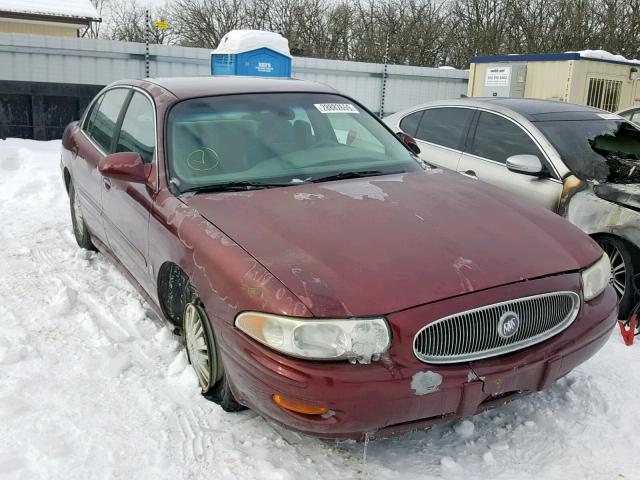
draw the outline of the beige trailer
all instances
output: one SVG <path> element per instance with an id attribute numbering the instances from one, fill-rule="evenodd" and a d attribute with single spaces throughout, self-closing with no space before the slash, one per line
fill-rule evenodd
<path id="1" fill-rule="evenodd" d="M 618 110 L 640 104 L 640 64 L 628 61 L 623 61 L 606 58 L 594 58 L 584 53 L 570 53 L 513 55 L 506 55 L 471 58 L 468 96 L 474 97 L 499 96 L 550 99 L 591 106 L 614 112 Z"/>

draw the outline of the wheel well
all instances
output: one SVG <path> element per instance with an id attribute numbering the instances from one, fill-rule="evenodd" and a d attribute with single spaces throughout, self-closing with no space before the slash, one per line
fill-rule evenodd
<path id="1" fill-rule="evenodd" d="M 65 167 L 63 171 L 64 181 L 67 194 L 69 194 L 69 187 L 71 180 L 70 174 L 67 168 Z"/>
<path id="2" fill-rule="evenodd" d="M 161 267 L 158 274 L 158 296 L 161 308 L 168 319 L 177 326 L 181 326 L 182 322 L 182 316 L 187 303 L 191 301 L 195 295 L 195 291 L 187 274 L 176 264 L 172 262 L 165 262 Z"/>
<path id="3" fill-rule="evenodd" d="M 604 233 L 600 232 L 598 233 L 594 233 L 590 235 L 597 242 L 599 239 L 610 238 L 616 239 L 624 244 L 630 252 L 639 252 L 640 250 L 638 247 L 625 238 L 612 233 Z"/>

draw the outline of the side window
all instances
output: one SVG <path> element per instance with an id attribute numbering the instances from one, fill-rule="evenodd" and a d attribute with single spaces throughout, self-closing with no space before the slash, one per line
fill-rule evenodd
<path id="1" fill-rule="evenodd" d="M 461 150 L 468 131 L 469 125 L 475 110 L 464 108 L 455 108 L 448 107 L 444 108 L 433 108 L 425 110 L 419 125 L 415 136 L 417 139 L 429 142 L 446 147 Z"/>
<path id="2" fill-rule="evenodd" d="M 478 123 L 470 153 L 474 155 L 502 163 L 506 163 L 506 159 L 512 155 L 523 154 L 528 154 L 537 155 L 540 160 L 543 161 L 543 156 L 539 149 L 530 137 L 525 133 L 521 127 L 503 117 L 486 112 L 482 112 L 479 117 Z"/>
<path id="3" fill-rule="evenodd" d="M 101 95 L 91 106 L 91 110 L 88 112 L 83 129 L 88 135 L 91 135 L 96 116 L 101 102 L 105 95 Z"/>
<path id="4" fill-rule="evenodd" d="M 636 124 L 640 124 L 640 109 L 631 111 L 630 120 Z"/>
<path id="5" fill-rule="evenodd" d="M 415 137 L 418 127 L 424 111 L 418 111 L 407 116 L 402 119 L 399 124 L 401 130 L 411 136 Z"/>
<path id="6" fill-rule="evenodd" d="M 145 163 L 151 162 L 155 147 L 155 125 L 153 111 L 153 107 L 148 99 L 142 94 L 138 92 L 134 92 L 124 117 L 118 139 L 116 148 L 116 152 L 123 152 L 127 151 L 139 153 Z"/>
<path id="7" fill-rule="evenodd" d="M 121 88 L 116 88 L 105 93 L 93 121 L 90 135 L 98 146 L 106 153 L 110 153 L 111 142 L 115 132 L 116 125 L 120 111 L 125 100 L 130 91 L 129 89 Z"/>

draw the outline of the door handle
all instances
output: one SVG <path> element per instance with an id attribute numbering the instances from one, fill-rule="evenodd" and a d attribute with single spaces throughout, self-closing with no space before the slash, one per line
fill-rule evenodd
<path id="1" fill-rule="evenodd" d="M 111 181 L 109 178 L 105 177 L 103 177 L 103 183 L 106 190 L 110 190 L 111 186 Z"/>
<path id="2" fill-rule="evenodd" d="M 469 178 L 471 178 L 475 180 L 478 180 L 478 178 L 474 170 L 468 170 L 464 172 L 460 172 L 460 174 Z"/>

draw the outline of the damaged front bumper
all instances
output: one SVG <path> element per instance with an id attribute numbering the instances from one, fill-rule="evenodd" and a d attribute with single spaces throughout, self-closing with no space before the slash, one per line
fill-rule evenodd
<path id="1" fill-rule="evenodd" d="M 617 318 L 616 295 L 610 287 L 599 297 L 583 305 L 577 318 L 569 328 L 544 342 L 509 354 L 467 363 L 443 365 L 430 365 L 419 361 L 413 353 L 413 338 L 417 331 L 429 322 L 457 312 L 484 305 L 535 294 L 563 290 L 580 291 L 579 274 L 569 274 L 520 283 L 418 307 L 388 316 L 393 332 L 393 344 L 388 356 L 377 362 L 367 365 L 355 365 L 339 362 L 312 362 L 282 356 L 266 348 L 229 326 L 222 326 L 220 342 L 226 371 L 234 394 L 239 401 L 269 419 L 292 429 L 319 437 L 359 439 L 392 435 L 403 431 L 423 428 L 455 418 L 471 415 L 502 404 L 519 396 L 545 388 L 596 353 L 608 339 Z M 330 415 L 309 415 L 292 412 L 279 407 L 272 400 L 274 393 L 301 404 L 330 408 Z"/>

